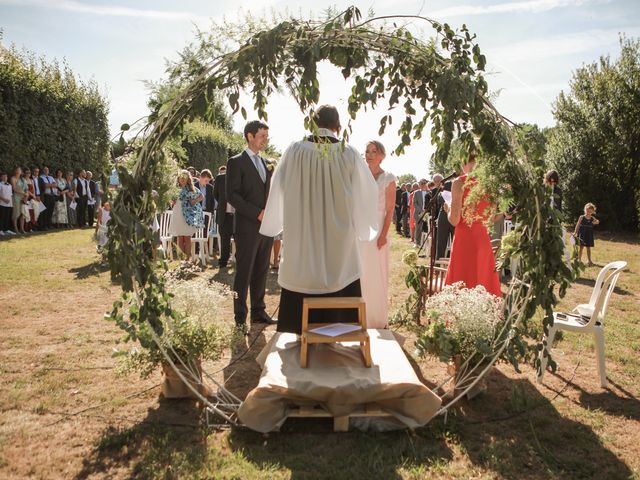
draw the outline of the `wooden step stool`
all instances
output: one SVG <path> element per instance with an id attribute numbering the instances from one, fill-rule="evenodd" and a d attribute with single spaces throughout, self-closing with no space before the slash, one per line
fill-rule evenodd
<path id="1" fill-rule="evenodd" d="M 301 350 L 300 363 L 302 368 L 307 368 L 308 360 L 308 346 L 311 344 L 330 343 L 351 342 L 359 342 L 364 361 L 365 367 L 371 367 L 372 363 L 370 351 L 370 339 L 367 331 L 366 318 L 366 306 L 364 300 L 360 297 L 311 297 L 303 299 L 302 327 L 301 340 Z M 358 324 L 362 329 L 334 337 L 314 333 L 309 331 L 309 311 L 313 309 L 334 309 L 337 308 L 353 308 L 358 310 Z M 313 323 L 310 327 L 315 328 L 331 324 L 321 323 Z"/>

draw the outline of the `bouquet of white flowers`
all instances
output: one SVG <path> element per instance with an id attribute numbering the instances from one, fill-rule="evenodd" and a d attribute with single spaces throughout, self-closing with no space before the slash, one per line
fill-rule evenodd
<path id="1" fill-rule="evenodd" d="M 424 306 L 430 321 L 416 342 L 417 353 L 422 356 L 429 354 L 436 356 L 441 360 L 447 362 L 457 359 L 468 360 L 476 354 L 488 356 L 492 355 L 498 330 L 504 319 L 501 299 L 489 293 L 480 285 L 472 289 L 464 288 L 463 282 L 447 286 L 439 293 L 429 298 Z"/>

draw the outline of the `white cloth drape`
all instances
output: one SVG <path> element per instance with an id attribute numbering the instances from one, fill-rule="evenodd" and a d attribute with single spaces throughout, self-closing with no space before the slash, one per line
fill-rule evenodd
<path id="1" fill-rule="evenodd" d="M 361 274 L 358 240 L 373 240 L 378 234 L 377 189 L 376 183 L 360 154 L 351 146 L 339 144 L 318 144 L 305 140 L 294 143 L 287 148 L 273 177 L 260 233 L 272 237 L 282 232 L 284 245 L 279 272 L 279 284 L 283 287 L 296 292 L 312 294 L 334 292 L 340 290 L 359 278 Z M 318 134 L 325 136 L 330 132 L 322 128 Z"/>

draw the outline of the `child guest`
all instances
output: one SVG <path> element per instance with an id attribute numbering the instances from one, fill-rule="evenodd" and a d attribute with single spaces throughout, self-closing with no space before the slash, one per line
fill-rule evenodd
<path id="1" fill-rule="evenodd" d="M 593 203 L 587 203 L 584 207 L 584 215 L 580 216 L 576 226 L 574 234 L 579 240 L 579 260 L 582 261 L 582 253 L 585 246 L 587 250 L 588 266 L 593 266 L 591 255 L 591 247 L 594 247 L 594 240 L 593 229 L 594 225 L 598 225 L 600 222 L 594 215 L 596 208 Z"/>

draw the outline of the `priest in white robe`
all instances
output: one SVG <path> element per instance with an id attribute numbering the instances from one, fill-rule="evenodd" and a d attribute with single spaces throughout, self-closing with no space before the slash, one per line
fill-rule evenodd
<path id="1" fill-rule="evenodd" d="M 379 228 L 377 214 L 377 185 L 360 153 L 353 147 L 341 143 L 336 137 L 341 127 L 336 107 L 324 105 L 318 108 L 315 117 L 319 132 L 289 146 L 280 161 L 273 178 L 260 233 L 271 237 L 283 232 L 283 245 L 278 282 L 282 288 L 277 331 L 301 333 L 302 302 L 305 297 L 330 296 L 361 296 L 360 280 L 361 270 L 358 240 L 369 241 L 375 239 Z M 309 319 L 311 323 L 357 322 L 357 310 L 311 310 Z"/>

